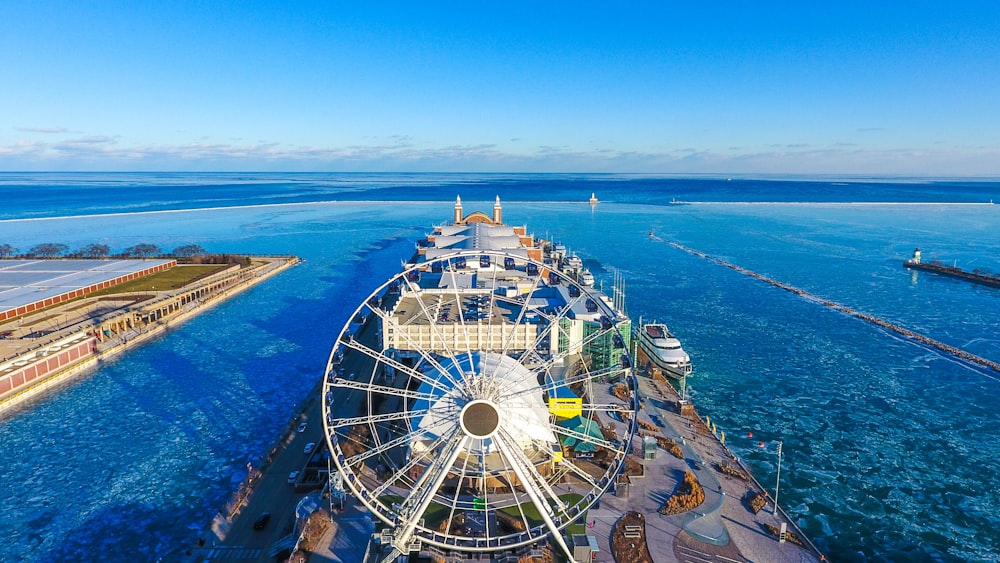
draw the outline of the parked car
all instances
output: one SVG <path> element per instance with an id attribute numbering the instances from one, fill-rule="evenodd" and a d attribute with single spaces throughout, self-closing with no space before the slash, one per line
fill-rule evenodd
<path id="1" fill-rule="evenodd" d="M 312 442 L 308 443 L 307 443 L 304 449 L 304 453 L 306 454 L 310 454 L 314 451 L 316 444 L 317 443 Z"/>
<path id="2" fill-rule="evenodd" d="M 253 528 L 256 530 L 260 530 L 264 528 L 268 523 L 270 519 L 270 514 L 266 512 L 260 514 L 258 518 L 254 521 Z"/>
<path id="3" fill-rule="evenodd" d="M 295 483 L 298 477 L 299 473 L 299 471 L 291 471 L 289 475 L 287 482 L 291 484 Z"/>

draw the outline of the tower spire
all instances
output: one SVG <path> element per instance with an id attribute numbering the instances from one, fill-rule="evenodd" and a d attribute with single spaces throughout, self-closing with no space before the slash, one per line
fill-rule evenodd
<path id="1" fill-rule="evenodd" d="M 502 209 L 499 196 L 497 194 L 493 210 L 493 223 L 498 225 L 502 223 Z"/>
<path id="2" fill-rule="evenodd" d="M 454 210 L 454 224 L 458 225 L 462 223 L 463 216 L 462 205 L 460 195 L 457 195 Z"/>

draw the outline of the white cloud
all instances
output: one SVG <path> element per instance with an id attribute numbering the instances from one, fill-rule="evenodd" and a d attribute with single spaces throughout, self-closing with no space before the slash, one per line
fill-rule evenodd
<path id="1" fill-rule="evenodd" d="M 509 171 L 694 173 L 880 174 L 893 175 L 1000 175 L 1000 151 L 994 148 L 868 149 L 844 143 L 821 149 L 802 144 L 773 145 L 766 151 L 726 148 L 720 150 L 687 148 L 664 151 L 626 151 L 601 147 L 583 151 L 566 145 L 520 148 L 515 154 L 490 143 L 421 147 L 410 136 L 394 135 L 383 139 L 387 142 L 336 147 L 290 145 L 270 142 L 252 143 L 192 143 L 176 145 L 126 145 L 116 136 L 89 135 L 53 142 L 23 140 L 0 147 L 0 170 L 134 170 L 353 171 Z"/>
<path id="2" fill-rule="evenodd" d="M 14 127 L 15 130 L 20 132 L 37 133 L 51 134 L 64 133 L 68 132 L 67 128 L 57 127 Z"/>

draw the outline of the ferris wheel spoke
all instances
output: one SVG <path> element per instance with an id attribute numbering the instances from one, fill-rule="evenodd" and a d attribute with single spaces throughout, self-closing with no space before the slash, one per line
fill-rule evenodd
<path id="1" fill-rule="evenodd" d="M 533 528 L 528 526 L 530 521 L 524 511 L 523 504 L 517 493 L 516 488 L 512 487 L 512 494 L 516 508 L 521 516 L 521 520 L 524 524 L 529 538 L 533 538 L 532 533 Z M 525 488 L 528 485 L 522 484 Z M 531 502 L 530 497 L 527 502 Z"/>
<path id="2" fill-rule="evenodd" d="M 461 493 L 462 489 L 462 484 L 466 477 L 469 459 L 472 457 L 467 451 L 463 459 L 462 468 L 458 475 L 455 492 L 450 502 L 449 514 L 447 519 L 446 530 L 450 531 Z"/>
<path id="3" fill-rule="evenodd" d="M 582 403 L 581 407 L 584 412 L 619 412 L 624 408 L 628 406 L 624 403 L 608 403 L 604 404 L 592 403 Z"/>
<path id="4" fill-rule="evenodd" d="M 351 389 L 363 392 L 369 391 L 374 394 L 380 394 L 410 399 L 420 399 L 434 402 L 444 398 L 439 394 L 417 391 L 389 386 L 371 384 L 361 381 L 344 380 L 338 377 L 334 382 L 327 384 L 331 387 Z"/>
<path id="5" fill-rule="evenodd" d="M 552 430 L 555 432 L 571 438 L 597 446 L 603 447 L 609 450 L 617 452 L 624 453 L 619 447 L 607 440 L 602 438 L 598 439 L 588 434 L 584 434 L 573 430 L 556 425 L 552 425 Z M 591 421 L 595 424 L 598 422 Z"/>
<path id="6" fill-rule="evenodd" d="M 489 313 L 488 324 L 488 330 L 490 349 L 493 350 L 493 336 L 496 326 L 493 322 L 494 317 L 498 318 L 501 338 L 503 336 L 504 316 L 496 314 L 498 310 L 498 304 L 496 284 L 497 277 L 495 274 L 493 278 L 493 283 L 490 294 L 488 308 Z"/>
<path id="7" fill-rule="evenodd" d="M 537 470 L 532 462 L 519 447 L 512 447 L 508 445 L 508 451 L 516 457 L 515 463 L 520 465 L 526 472 L 536 487 L 543 492 L 543 497 L 547 494 L 559 509 L 560 511 L 565 510 L 565 502 L 557 495 L 548 482 Z M 513 443 L 513 439 L 505 433 L 504 438 Z"/>
<path id="8" fill-rule="evenodd" d="M 532 483 L 537 483 L 531 473 L 535 473 L 533 466 L 527 461 L 528 467 L 523 466 L 524 460 L 518 457 L 516 447 L 512 448 L 504 437 L 495 441 L 502 456 L 507 459 L 509 465 L 524 486 L 525 491 L 548 528 L 553 538 L 571 560 L 573 560 L 573 555 L 561 534 L 559 526 L 551 519 L 552 508 L 539 493 Z M 548 487 L 543 478 L 542 481 L 547 489 Z"/>
<path id="9" fill-rule="evenodd" d="M 405 445 L 414 440 L 415 437 L 428 434 L 429 430 L 426 428 L 419 428 L 412 432 L 382 443 L 361 453 L 344 460 L 345 465 L 353 466 L 380 455 L 385 452 L 399 446 Z"/>
<path id="10" fill-rule="evenodd" d="M 572 473 L 587 483 L 594 491 L 601 491 L 602 487 L 593 478 L 593 476 L 588 473 L 574 463 L 564 459 L 560 463 L 571 470 Z"/>
<path id="11" fill-rule="evenodd" d="M 394 333 L 403 337 L 411 350 L 417 351 L 422 360 L 436 369 L 456 388 L 460 388 L 460 384 L 452 375 L 436 358 L 421 346 L 411 337 L 407 331 L 398 330 Z M 391 317 L 387 312 L 378 312 L 376 313 L 383 322 L 384 325 L 393 324 Z M 382 353 L 377 355 L 385 357 Z M 413 368 L 405 368 L 409 370 Z"/>
<path id="12" fill-rule="evenodd" d="M 397 532 L 393 539 L 393 546 L 401 550 L 407 546 L 419 522 L 441 486 L 469 438 L 460 432 L 455 432 L 441 449 L 439 454 L 421 475 L 411 489 L 410 494 L 400 503 L 401 507 L 397 514 Z"/>
<path id="13" fill-rule="evenodd" d="M 452 349 L 447 340 L 441 333 L 438 326 L 436 316 L 432 315 L 428 309 L 423 297 L 424 293 L 419 287 L 415 289 L 411 281 L 404 276 L 404 279 L 414 299 L 418 304 L 426 320 L 434 335 L 441 344 L 446 356 L 450 357 L 453 363 L 456 356 L 455 351 Z M 456 367 L 458 367 L 462 380 L 467 380 L 467 374 L 463 373 L 460 366 L 455 362 Z"/>
<path id="14" fill-rule="evenodd" d="M 527 293 L 523 295 L 523 300 L 519 303 L 514 303 L 521 306 L 505 340 L 501 355 L 507 356 L 510 350 L 511 345 L 516 341 L 517 333 L 517 327 L 524 324 L 525 316 L 530 304 L 531 297 L 538 288 L 541 277 L 537 275 Z M 499 362 L 490 375 L 490 379 L 496 380 L 500 367 Z M 526 350 L 524 354 L 528 354 L 530 350 Z"/>
<path id="15" fill-rule="evenodd" d="M 429 408 L 409 411 L 400 411 L 382 414 L 373 414 L 365 416 L 346 418 L 336 418 L 330 417 L 328 421 L 330 428 L 338 428 L 348 426 L 352 426 L 356 424 L 371 423 L 375 424 L 385 422 L 410 419 L 422 416 L 430 412 Z"/>
<path id="16" fill-rule="evenodd" d="M 536 368 L 536 370 L 547 369 L 568 357 L 573 355 L 573 351 L 568 348 L 566 351 L 558 352 L 546 361 Z M 598 331 L 593 333 L 582 341 L 579 346 L 583 348 L 612 331 L 617 332 L 615 328 L 611 326 L 611 328 Z"/>
<path id="17" fill-rule="evenodd" d="M 536 348 L 539 341 L 543 340 L 546 336 L 550 335 L 553 328 L 556 332 L 554 338 L 559 339 L 559 329 L 557 321 L 556 323 L 549 323 L 544 330 L 537 334 L 534 341 L 531 346 L 532 349 Z M 537 373 L 545 371 L 558 362 L 549 360 L 532 369 L 533 373 Z M 515 381 L 508 381 L 503 387 L 501 392 L 506 393 L 519 383 Z M 566 356 L 561 356 L 560 359 L 561 359 Z"/>
<path id="18" fill-rule="evenodd" d="M 511 399 L 529 394 L 538 393 L 539 391 L 551 393 L 560 388 L 567 388 L 575 384 L 580 383 L 588 384 L 593 381 L 608 377 L 620 372 L 620 368 L 611 367 L 600 370 L 585 372 L 559 380 L 548 377 L 545 380 L 539 387 L 526 389 L 507 393 L 503 396 L 507 399 Z M 536 369 L 535 374 L 541 370 Z"/>
<path id="19" fill-rule="evenodd" d="M 497 284 L 497 272 L 493 269 L 488 303 L 487 330 L 487 345 L 482 347 L 484 350 L 493 351 L 493 335 L 494 325 L 493 321 L 494 313 L 494 308 L 496 304 Z M 499 362 L 497 366 L 488 377 L 491 383 L 496 380 L 496 375 L 499 369 Z M 482 316 L 481 307 L 482 303 L 477 300 L 477 314 Z M 501 337 L 503 334 L 503 319 L 501 315 L 500 319 Z M 512 335 L 516 332 L 517 326 L 512 324 Z"/>
<path id="20" fill-rule="evenodd" d="M 408 472 L 422 462 L 427 461 L 424 457 L 411 456 L 410 460 L 402 467 L 394 467 L 395 471 L 393 475 L 377 488 L 371 491 L 372 498 L 378 498 L 395 483 L 408 478 Z M 428 447 L 428 451 L 433 451 L 441 446 L 445 441 L 445 436 L 440 436 Z"/>
<path id="21" fill-rule="evenodd" d="M 457 280 L 455 268 L 449 268 L 448 273 L 450 274 L 452 281 L 451 285 L 453 290 L 453 298 L 454 298 L 462 333 L 465 337 L 465 352 L 470 366 L 472 366 L 472 347 L 468 329 L 465 322 L 465 313 L 461 296 L 458 290 L 459 285 Z"/>
<path id="22" fill-rule="evenodd" d="M 397 371 L 403 373 L 445 393 L 452 391 L 454 388 L 447 385 L 438 379 L 433 377 L 428 376 L 424 373 L 383 354 L 375 354 L 370 356 L 377 361 L 392 367 Z M 437 371 L 446 375 L 447 371 L 442 368 Z"/>

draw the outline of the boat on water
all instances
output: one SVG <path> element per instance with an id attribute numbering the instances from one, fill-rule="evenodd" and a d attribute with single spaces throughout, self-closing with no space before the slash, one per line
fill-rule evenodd
<path id="1" fill-rule="evenodd" d="M 669 330 L 665 324 L 653 322 L 637 327 L 637 343 L 653 365 L 675 379 L 680 379 L 689 375 L 694 370 L 689 355 L 684 351 L 680 342 Z"/>

